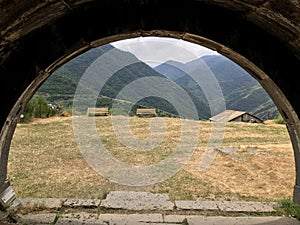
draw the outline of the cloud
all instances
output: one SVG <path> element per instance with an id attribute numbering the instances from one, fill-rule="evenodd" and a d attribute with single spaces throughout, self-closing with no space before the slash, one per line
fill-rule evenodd
<path id="1" fill-rule="evenodd" d="M 110 43 L 115 47 L 124 51 L 130 52 L 136 56 L 140 60 L 152 66 L 160 64 L 170 60 L 176 61 L 184 63 L 191 61 L 205 55 L 213 55 L 218 54 L 217 52 L 200 45 L 199 45 L 179 39 L 170 38 L 154 37 L 139 37 L 137 38 L 128 39 Z"/>

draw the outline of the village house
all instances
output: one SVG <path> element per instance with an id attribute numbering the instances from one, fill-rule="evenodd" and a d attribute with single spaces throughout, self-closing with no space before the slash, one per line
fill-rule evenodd
<path id="1" fill-rule="evenodd" d="M 244 111 L 226 110 L 208 119 L 212 122 L 242 122 L 259 123 L 263 123 L 263 120 L 249 113 Z"/>

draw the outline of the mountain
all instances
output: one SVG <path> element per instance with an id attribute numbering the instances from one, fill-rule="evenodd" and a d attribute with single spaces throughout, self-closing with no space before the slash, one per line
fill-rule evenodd
<path id="1" fill-rule="evenodd" d="M 159 73 L 164 75 L 168 78 L 174 81 L 175 81 L 180 78 L 186 76 L 186 74 L 181 68 L 185 65 L 182 63 L 170 60 L 168 61 L 166 61 L 166 62 L 155 67 L 154 68 L 155 71 L 159 72 Z"/>
<path id="2" fill-rule="evenodd" d="M 109 44 L 92 49 L 71 60 L 53 73 L 43 84 L 36 93 L 39 95 L 43 95 L 48 102 L 62 105 L 64 107 L 72 107 L 74 94 L 79 88 L 83 94 L 79 97 L 82 102 L 82 112 L 86 111 L 86 107 L 93 107 L 92 96 L 98 96 L 96 104 L 97 107 L 110 107 L 117 102 L 120 108 L 115 111 L 125 113 L 131 108 L 131 113 L 133 113 L 137 107 L 150 107 L 157 108 L 161 115 L 178 115 L 179 111 L 188 111 L 189 107 L 188 102 L 182 93 L 186 94 L 195 106 L 198 113 L 198 118 L 202 119 L 206 119 L 213 116 L 209 106 L 211 106 L 213 101 L 215 107 L 220 100 L 217 89 L 218 85 L 220 90 L 224 97 L 227 109 L 233 109 L 249 112 L 263 119 L 275 117 L 277 109 L 265 91 L 254 78 L 251 77 L 247 72 L 227 58 L 220 55 L 211 55 L 202 57 L 186 63 L 182 63 L 173 61 L 168 61 L 153 68 L 140 61 L 133 54 L 118 49 Z M 106 58 L 102 68 L 91 72 L 96 75 L 88 80 L 80 80 L 91 64 L 101 57 Z M 110 72 L 112 73 L 104 84 L 99 83 L 100 78 Z M 125 91 L 130 94 L 124 95 Z M 178 103 L 175 108 L 174 102 Z M 132 86 L 137 88 L 127 88 Z M 101 85 L 102 90 L 98 90 Z M 213 112 L 221 111 L 218 109 Z M 140 100 L 139 96 L 143 96 Z"/>
<path id="3" fill-rule="evenodd" d="M 99 96 L 96 103 L 96 107 L 107 107 L 111 108 L 113 104 L 120 108 L 113 110 L 126 114 L 130 108 L 130 114 L 134 114 L 136 107 L 148 107 L 157 108 L 159 115 L 177 116 L 178 112 L 170 102 L 179 102 L 182 109 L 186 104 L 179 95 L 175 91 L 174 84 L 169 80 L 146 64 L 137 59 L 133 54 L 119 50 L 111 45 L 106 45 L 91 50 L 71 60 L 52 74 L 42 85 L 37 92 L 38 95 L 43 95 L 46 99 L 49 102 L 61 105 L 64 107 L 71 107 L 73 103 L 73 98 L 76 91 L 80 90 L 80 94 L 76 99 L 79 106 L 76 110 L 79 112 L 85 112 L 88 107 L 94 107 L 93 96 Z M 95 67 L 88 67 L 94 62 L 105 57 L 104 67 L 91 71 Z M 124 95 L 120 95 L 124 89 L 131 84 L 140 85 L 130 94 Z M 107 75 L 110 71 L 114 71 L 105 82 L 105 84 L 101 83 L 102 77 Z M 82 76 L 86 73 L 88 68 L 90 72 L 96 76 L 86 76 L 82 80 Z M 155 78 L 160 79 L 158 83 L 155 83 Z M 202 118 L 201 110 L 199 108 L 199 114 Z M 148 94 L 143 97 L 146 89 Z M 169 87 L 171 89 L 167 91 L 165 87 Z M 101 90 L 98 90 L 102 84 Z M 152 81 L 153 85 L 149 85 Z M 140 100 L 139 96 L 143 96 Z"/>
<path id="4" fill-rule="evenodd" d="M 215 81 L 220 88 L 224 97 L 226 108 L 241 111 L 246 111 L 262 119 L 274 118 L 276 114 L 277 109 L 267 93 L 256 80 L 243 69 L 235 63 L 230 60 L 226 57 L 221 55 L 207 55 L 184 64 L 176 63 L 176 70 L 174 67 L 174 62 L 170 61 L 157 66 L 153 69 L 160 72 L 167 77 L 174 80 L 179 85 L 188 90 L 198 99 L 208 105 L 208 100 L 205 93 L 213 93 L 206 87 L 208 80 L 213 82 Z M 176 71 L 176 76 L 169 75 L 174 71 Z M 191 76 L 195 78 L 194 80 Z"/>
<path id="5" fill-rule="evenodd" d="M 82 76 L 90 65 L 92 63 L 99 57 L 113 48 L 113 46 L 109 45 L 105 45 L 100 48 L 96 48 L 92 49 L 85 53 L 80 55 L 66 63 L 60 68 L 53 73 L 40 87 L 37 92 L 38 95 L 43 95 L 50 103 L 58 102 L 66 106 L 71 106 L 73 97 L 76 91 L 78 85 L 85 86 L 84 84 L 79 83 Z M 94 91 L 87 86 L 86 86 L 86 90 L 90 90 L 90 94 L 94 94 Z"/>

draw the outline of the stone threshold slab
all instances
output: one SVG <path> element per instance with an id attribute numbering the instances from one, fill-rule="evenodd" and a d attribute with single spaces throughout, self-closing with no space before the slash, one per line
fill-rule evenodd
<path id="1" fill-rule="evenodd" d="M 38 208 L 51 209 L 72 208 L 93 208 L 122 210 L 143 211 L 153 211 L 157 210 L 168 211 L 184 210 L 203 211 L 208 210 L 212 211 L 235 212 L 274 212 L 280 206 L 275 202 L 264 202 L 242 201 L 190 201 L 182 200 L 171 201 L 168 194 L 158 194 L 147 192 L 121 191 L 112 191 L 107 195 L 105 199 L 86 199 L 64 198 L 35 198 L 17 199 L 17 200 L 23 208 L 29 208 L 36 209 Z"/>

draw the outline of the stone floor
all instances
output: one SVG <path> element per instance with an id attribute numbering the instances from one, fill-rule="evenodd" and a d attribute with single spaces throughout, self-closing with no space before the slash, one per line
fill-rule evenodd
<path id="1" fill-rule="evenodd" d="M 247 216 L 241 217 L 209 216 L 187 215 L 175 215 L 153 214 L 106 214 L 76 213 L 69 213 L 61 215 L 58 219 L 56 214 L 47 213 L 49 214 L 38 214 L 24 215 L 18 220 L 18 224 L 36 224 L 43 225 L 47 224 L 64 225 L 70 224 L 83 225 L 142 225 L 176 225 L 180 224 L 187 225 L 299 225 L 300 222 L 292 218 L 278 217 L 256 217 L 252 216 L 252 217 Z"/>
<path id="2" fill-rule="evenodd" d="M 173 225 L 177 224 L 192 225 L 211 225 L 215 224 L 230 225 L 300 225 L 300 221 L 293 218 L 281 216 L 274 216 L 277 208 L 279 204 L 272 202 L 243 202 L 221 201 L 170 201 L 168 194 L 155 194 L 147 192 L 130 192 L 117 191 L 109 193 L 105 199 L 69 199 L 65 198 L 57 199 L 50 198 L 28 199 L 17 199 L 11 209 L 11 214 L 2 221 L 7 223 L 27 225 L 33 224 L 46 225 L 44 224 L 61 225 L 69 224 L 106 225 Z"/>

